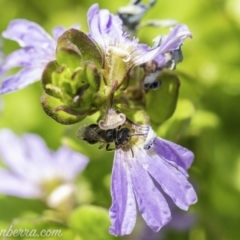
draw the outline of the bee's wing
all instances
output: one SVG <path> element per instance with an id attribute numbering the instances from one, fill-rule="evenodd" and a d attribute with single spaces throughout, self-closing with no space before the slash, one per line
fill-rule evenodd
<path id="1" fill-rule="evenodd" d="M 79 139 L 84 140 L 84 138 L 85 132 L 87 127 L 83 126 L 81 127 L 77 130 L 77 134 L 76 134 Z"/>
<path id="2" fill-rule="evenodd" d="M 105 142 L 103 138 L 97 133 L 99 133 L 101 129 L 100 128 L 95 126 L 94 128 L 91 128 L 90 125 L 88 126 L 84 126 L 78 129 L 77 133 L 77 137 L 80 139 L 88 141 Z"/>

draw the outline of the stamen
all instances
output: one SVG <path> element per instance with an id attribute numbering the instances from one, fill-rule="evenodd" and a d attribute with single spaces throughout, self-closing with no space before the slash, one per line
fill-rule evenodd
<path id="1" fill-rule="evenodd" d="M 123 59 L 124 62 L 129 62 L 131 58 L 131 57 L 130 53 L 120 48 L 113 46 L 108 46 L 106 52 L 107 55 L 113 54 L 118 56 Z"/>
<path id="2" fill-rule="evenodd" d="M 114 129 L 121 125 L 123 125 L 126 120 L 126 116 L 122 113 L 117 114 L 115 111 L 111 110 L 107 112 L 106 117 L 104 120 L 100 120 L 98 123 L 99 127 L 102 129 L 106 130 L 110 129 Z"/>

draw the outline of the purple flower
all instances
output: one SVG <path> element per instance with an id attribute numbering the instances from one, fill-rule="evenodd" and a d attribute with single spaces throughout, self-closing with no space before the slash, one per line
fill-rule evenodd
<path id="1" fill-rule="evenodd" d="M 181 210 L 188 210 L 189 206 L 197 202 L 197 197 L 192 185 L 188 182 L 186 171 L 192 163 L 194 156 L 192 152 L 178 145 L 155 136 L 154 132 L 150 129 L 147 138 L 138 137 L 130 147 L 116 149 L 112 174 L 112 184 L 111 189 L 112 201 L 112 205 L 110 209 L 110 216 L 112 224 L 110 228 L 110 233 L 114 235 L 123 235 L 131 233 L 136 221 L 136 201 L 140 212 L 147 225 L 155 232 L 158 231 L 171 220 L 171 213 L 167 202 L 162 192 L 166 193 Z"/>
<path id="2" fill-rule="evenodd" d="M 65 146 L 60 148 L 55 152 L 49 150 L 43 140 L 39 136 L 32 134 L 26 134 L 21 137 L 15 135 L 14 133 L 7 129 L 0 130 L 0 157 L 7 168 L 0 168 L 0 193 L 25 198 L 39 198 L 44 200 L 52 207 L 56 206 L 62 198 L 74 191 L 74 186 L 73 182 L 79 172 L 81 172 L 86 166 L 89 160 L 85 156 L 72 150 Z"/>
<path id="3" fill-rule="evenodd" d="M 167 57 L 165 54 L 175 50 L 178 50 L 181 46 L 186 38 L 189 37 L 191 38 L 192 36 L 187 26 L 183 24 L 178 24 L 174 29 L 173 27 L 169 35 L 159 38 L 155 40 L 156 42 L 157 45 L 159 45 L 159 52 L 162 54 L 157 55 L 154 59 L 156 63 L 158 68 L 164 67 L 164 66 L 166 63 Z M 160 42 L 161 43 L 157 43 L 159 40 Z"/>
<path id="4" fill-rule="evenodd" d="M 129 62 L 135 65 L 139 65 L 149 61 L 160 54 L 164 54 L 165 53 L 179 48 L 183 41 L 186 37 L 190 37 L 191 35 L 187 26 L 182 24 L 177 25 L 171 32 L 163 41 L 160 45 L 154 48 L 151 48 L 143 44 L 139 44 L 137 39 L 132 40 L 128 38 L 127 34 L 123 32 L 122 27 L 122 20 L 116 15 L 110 14 L 109 10 L 103 9 L 104 10 L 99 10 L 98 4 L 93 4 L 90 8 L 88 12 L 88 22 L 90 30 L 89 36 L 96 41 L 106 55 L 113 54 L 120 54 L 124 61 Z"/>
<path id="5" fill-rule="evenodd" d="M 151 61 L 147 63 L 143 66 L 145 70 L 145 74 L 144 83 L 146 89 L 151 88 L 151 85 L 154 89 L 154 85 L 152 86 L 163 68 L 167 68 L 172 70 L 175 69 L 177 64 L 183 60 L 183 58 L 181 50 L 181 46 L 186 38 L 188 37 L 192 37 L 192 36 L 187 26 L 182 24 L 180 24 L 173 28 L 168 36 L 160 36 L 155 39 L 154 38 L 155 44 L 155 46 L 159 46 L 159 50 L 160 54 L 159 54 Z"/>
<path id="6" fill-rule="evenodd" d="M 180 24 L 175 27 L 168 36 L 164 38 L 163 42 L 153 47 L 152 48 L 144 44 L 139 44 L 137 39 L 130 39 L 127 34 L 122 31 L 123 24 L 119 16 L 111 14 L 107 9 L 99 10 L 98 4 L 93 4 L 88 11 L 88 22 L 90 30 L 89 36 L 99 45 L 106 58 L 104 69 L 110 74 L 106 76 L 108 82 L 114 80 L 118 77 L 120 83 L 125 76 L 128 70 L 135 66 L 143 64 L 156 58 L 163 59 L 165 53 L 179 48 L 185 38 L 191 36 L 188 28 L 186 25 Z M 114 70 L 114 66 L 118 74 Z"/>
<path id="7" fill-rule="evenodd" d="M 5 71 L 17 67 L 23 68 L 20 71 L 4 80 L 1 87 L 0 92 L 2 94 L 7 93 L 21 89 L 41 79 L 42 73 L 47 63 L 55 59 L 55 54 L 57 42 L 58 37 L 66 30 L 61 27 L 57 27 L 53 29 L 53 38 L 47 33 L 45 31 L 42 27 L 35 23 L 24 19 L 17 19 L 12 21 L 11 21 L 6 31 L 3 32 L 3 37 L 15 41 L 20 45 L 21 49 L 17 50 L 12 53 L 6 58 L 2 68 L 4 72 Z"/>

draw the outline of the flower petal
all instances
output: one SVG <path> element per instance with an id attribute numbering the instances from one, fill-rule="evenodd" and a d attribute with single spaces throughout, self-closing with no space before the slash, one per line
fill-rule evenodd
<path id="1" fill-rule="evenodd" d="M 22 167 L 26 165 L 25 163 L 26 159 L 24 153 L 24 148 L 22 143 L 18 137 L 11 131 L 7 129 L 2 129 L 0 132 L 0 155 L 2 160 L 9 169 L 16 173 L 25 172 L 26 169 L 22 169 L 24 168 Z M 14 146 L 14 152 L 12 147 L 12 146 Z"/>
<path id="2" fill-rule="evenodd" d="M 192 38 L 192 35 L 187 26 L 187 25 L 182 24 L 178 24 L 177 26 L 173 28 L 169 35 L 163 39 L 163 41 L 158 49 L 159 49 L 159 53 L 165 53 L 174 50 L 178 49 L 183 43 L 184 39 L 188 37 Z"/>
<path id="3" fill-rule="evenodd" d="M 55 40 L 57 41 L 57 39 L 67 30 L 65 28 L 61 26 L 59 26 L 55 27 L 52 31 L 52 34 Z"/>
<path id="4" fill-rule="evenodd" d="M 15 91 L 23 88 L 41 79 L 42 71 L 43 73 L 43 68 L 41 67 L 27 67 L 23 69 L 22 69 L 16 74 L 12 76 L 11 76 L 2 82 L 2 85 L 0 90 L 0 94 L 3 94 Z"/>
<path id="5" fill-rule="evenodd" d="M 17 67 L 25 67 L 32 66 L 41 65 L 41 52 L 37 51 L 36 50 L 35 48 L 31 47 L 27 47 L 15 51 L 7 56 L 5 60 L 3 65 L 3 69 L 6 70 Z M 46 59 L 46 65 L 48 61 Z"/>
<path id="6" fill-rule="evenodd" d="M 170 210 L 166 201 L 164 197 L 156 187 L 153 182 L 150 176 L 146 170 L 144 164 L 142 164 L 143 160 L 147 162 L 152 161 L 151 156 L 147 155 L 145 150 L 141 148 L 134 147 L 133 150 L 134 154 L 134 158 L 129 159 L 128 162 L 129 167 L 133 186 L 139 209 L 144 219 L 147 224 L 154 232 L 158 231 L 171 220 L 171 215 Z"/>
<path id="7" fill-rule="evenodd" d="M 35 138 L 31 138 L 31 144 L 28 144 L 26 140 L 27 136 L 31 136 L 29 135 L 25 136 L 25 141 L 21 138 L 16 135 L 11 131 L 7 129 L 2 129 L 0 132 L 0 155 L 3 161 L 10 170 L 17 176 L 29 181 L 32 182 L 39 180 L 39 176 L 42 176 L 42 171 L 44 170 L 39 171 L 40 168 L 43 168 L 43 161 L 49 161 L 50 153 L 47 148 L 45 144 L 40 137 L 35 136 Z M 14 146 L 14 152 L 12 147 L 12 146 Z"/>
<path id="8" fill-rule="evenodd" d="M 130 177 L 129 173 L 124 162 L 128 160 L 128 156 L 126 152 L 121 149 L 115 150 L 115 154 L 112 173 L 111 189 L 112 201 L 112 205 L 109 211 L 112 225 L 109 230 L 111 234 L 116 235 L 123 235 L 130 234 L 132 231 L 136 221 L 136 205 Z"/>
<path id="9" fill-rule="evenodd" d="M 51 36 L 47 34 L 43 28 L 39 25 L 33 22 L 23 19 L 18 19 L 11 21 L 6 31 L 3 32 L 2 36 L 5 38 L 13 40 L 18 42 L 21 47 L 26 47 L 33 46 L 39 48 L 40 46 L 43 47 L 48 48 L 54 45 L 54 41 L 51 37 Z"/>
<path id="10" fill-rule="evenodd" d="M 90 31 L 90 37 L 96 41 L 102 48 L 104 48 L 108 45 L 106 43 L 110 41 L 111 39 L 115 39 L 122 38 L 123 33 L 122 30 L 122 23 L 121 19 L 117 16 L 110 13 L 107 9 L 99 10 L 99 8 L 98 4 L 93 4 L 90 8 L 88 12 L 88 23 Z"/>
<path id="11" fill-rule="evenodd" d="M 160 157 L 156 155 L 149 155 L 148 160 L 141 158 L 141 162 L 145 165 L 147 170 L 151 175 L 160 185 L 164 192 L 170 196 L 175 204 L 180 208 L 184 210 L 188 209 L 190 205 L 196 203 L 197 199 L 196 193 L 191 184 L 188 182 L 186 177 L 174 167 L 168 163 Z"/>
<path id="12" fill-rule="evenodd" d="M 0 185 L 0 193 L 7 195 L 9 195 L 27 198 L 37 198 L 41 196 L 41 194 L 38 187 L 37 189 L 36 186 L 29 181 L 24 180 L 26 179 L 19 178 L 15 175 L 10 174 L 10 173 L 5 170 L 0 169 L 0 180 L 1 178 Z"/>
<path id="13" fill-rule="evenodd" d="M 28 166 L 30 173 L 26 174 L 25 178 L 37 183 L 45 180 L 50 179 L 55 177 L 54 172 L 55 174 L 56 162 L 53 153 L 51 150 L 49 150 L 46 144 L 43 139 L 39 136 L 34 134 L 24 134 L 19 140 L 21 141 L 24 152 L 25 161 Z M 41 171 L 38 170 L 41 169 Z"/>
<path id="14" fill-rule="evenodd" d="M 163 37 L 163 41 L 159 47 L 153 48 L 149 48 L 147 45 L 143 44 L 139 44 L 138 46 L 138 50 L 143 52 L 141 53 L 135 61 L 135 65 L 140 65 L 154 59 L 158 62 L 159 67 L 163 65 L 163 62 L 165 62 L 163 54 L 170 51 L 177 49 L 182 45 L 185 38 L 190 37 L 192 36 L 187 26 L 183 24 L 179 24 L 171 31 L 169 35 L 164 38 Z"/>
<path id="15" fill-rule="evenodd" d="M 141 51 L 141 54 L 139 54 L 137 56 L 134 60 L 135 65 L 140 65 L 152 60 L 153 59 L 159 54 L 159 48 L 156 48 L 152 49 L 148 46 L 144 44 L 138 44 L 138 52 L 140 53 Z"/>
<path id="16" fill-rule="evenodd" d="M 51 36 L 46 33 L 42 27 L 35 23 L 24 19 L 18 19 L 10 22 L 10 23 L 7 29 L 2 35 L 6 38 L 17 41 L 23 49 L 18 50 L 12 53 L 8 56 L 3 64 L 2 69 L 5 71 L 15 67 L 25 67 L 25 69 L 20 70 L 16 75 L 11 76 L 3 82 L 1 89 L 2 94 L 21 89 L 36 81 L 41 79 L 42 73 L 47 63 L 55 59 L 56 42 Z"/>
<path id="17" fill-rule="evenodd" d="M 31 159 L 31 163 L 34 165 L 39 162 L 49 162 L 51 157 L 52 157 L 52 153 L 48 148 L 46 144 L 43 139 L 39 136 L 35 134 L 31 134 L 27 133 L 29 134 L 25 134 L 22 136 L 20 141 L 25 145 L 27 150 L 28 148 L 28 155 L 27 153 L 28 159 Z"/>
<path id="18" fill-rule="evenodd" d="M 194 157 L 194 153 L 189 150 L 185 148 L 170 141 L 165 140 L 159 137 L 158 137 L 156 138 L 155 138 L 153 146 L 152 146 L 154 151 L 156 152 L 159 157 L 163 158 L 180 171 L 186 176 L 188 176 L 187 170 L 191 165 L 193 161 Z"/>
<path id="19" fill-rule="evenodd" d="M 88 163 L 88 158 L 82 154 L 74 151 L 69 148 L 65 146 L 64 146 L 60 148 L 53 154 L 53 159 L 56 161 L 52 161 L 54 171 L 56 172 L 55 174 L 67 181 L 72 181 L 76 176 L 79 173 L 85 168 Z"/>

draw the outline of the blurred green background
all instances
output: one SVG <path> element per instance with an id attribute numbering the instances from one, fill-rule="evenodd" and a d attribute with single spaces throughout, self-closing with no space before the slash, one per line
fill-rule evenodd
<path id="1" fill-rule="evenodd" d="M 188 0 L 160 0 L 148 13 L 143 20 L 172 18 L 188 25 L 193 35 L 193 40 L 187 39 L 182 47 L 184 59 L 177 67 L 176 71 L 181 81 L 179 101 L 176 111 L 173 116 L 158 129 L 158 134 L 162 137 L 172 140 L 192 150 L 195 154 L 195 160 L 190 170 L 190 178 L 198 193 L 199 201 L 189 209 L 196 217 L 196 224 L 189 230 L 184 232 L 166 231 L 165 239 L 184 240 L 240 240 L 240 106 L 240 0 L 200 0 L 196 1 Z M 38 82 L 18 92 L 2 96 L 3 109 L 0 115 L 0 128 L 8 127 L 17 133 L 33 132 L 42 136 L 50 148 L 55 149 L 63 142 L 70 142 L 68 138 L 62 138 L 63 134 L 71 137 L 71 143 L 76 149 L 89 156 L 91 161 L 82 175 L 89 184 L 92 197 L 86 202 L 109 209 L 111 202 L 109 188 L 109 182 L 112 165 L 113 154 L 87 145 L 76 138 L 73 131 L 83 124 L 81 123 L 73 127 L 66 127 L 59 124 L 46 115 L 42 109 L 39 99 L 42 93 L 41 84 Z M 54 26 L 59 25 L 67 27 L 79 22 L 83 31 L 88 31 L 86 17 L 87 9 L 96 1 L 64 0 L 39 1 L 33 0 L 0 0 L 0 32 L 4 30 L 12 19 L 19 18 L 25 18 L 40 24 L 50 33 Z M 41 214 L 44 210 L 44 206 L 37 201 L 0 196 L 0 229 L 8 226 L 14 218 Z M 160 33 L 161 29 L 145 28 L 138 32 L 142 42 L 151 43 L 152 39 Z M 101 8 L 107 8 L 114 13 L 119 7 L 127 4 L 128 0 L 114 1 L 98 1 Z M 3 48 L 5 55 L 18 48 L 16 43 L 3 39 Z M 143 223 L 141 221 L 133 234 L 125 238 L 137 240 Z M 62 239 L 72 239 L 67 234 Z M 82 239 L 76 235 L 73 239 Z M 92 228 L 96 227 L 93 221 Z M 84 121 L 89 123 L 90 119 Z"/>

